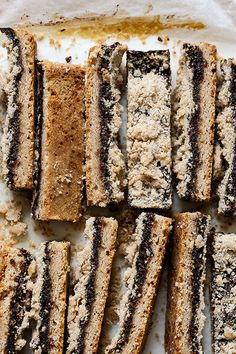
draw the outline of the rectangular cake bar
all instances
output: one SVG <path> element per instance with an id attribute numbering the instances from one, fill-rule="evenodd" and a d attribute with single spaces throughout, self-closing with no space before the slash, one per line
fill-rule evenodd
<path id="1" fill-rule="evenodd" d="M 176 176 L 177 182 L 177 192 L 180 198 L 193 201 L 206 201 L 210 199 L 211 195 L 211 186 L 214 136 L 215 104 L 216 82 L 216 47 L 207 43 L 193 44 L 185 43 L 182 48 L 177 79 L 177 87 L 175 93 L 175 103 L 173 120 L 172 124 L 173 128 L 173 170 Z"/>
<path id="2" fill-rule="evenodd" d="M 219 183 L 217 192 L 219 200 L 218 207 L 218 213 L 226 215 L 236 215 L 236 62 L 234 59 L 220 60 L 220 68 L 218 77 L 219 88 L 217 98 L 216 134 L 216 143 L 214 159 L 214 166 L 215 178 L 217 178 Z"/>
<path id="3" fill-rule="evenodd" d="M 123 55 L 126 50 L 126 46 L 117 43 L 110 45 L 103 45 L 95 47 L 90 50 L 88 61 L 87 74 L 86 105 L 86 183 L 87 199 L 88 205 L 102 206 L 103 207 L 111 203 L 118 203 L 124 199 L 125 173 L 125 165 L 124 158 L 118 145 L 118 135 L 121 124 L 121 117 L 122 107 L 119 102 L 120 100 L 120 89 L 122 82 L 122 76 L 120 68 Z"/>
<path id="4" fill-rule="evenodd" d="M 236 234 L 228 234 L 216 233 L 214 236 L 212 248 L 212 271 L 211 294 L 212 318 L 212 339 L 213 343 L 212 346 L 214 354 L 229 353 L 236 353 L 236 266 L 235 268 L 236 260 Z"/>
<path id="5" fill-rule="evenodd" d="M 67 324 L 67 340 L 66 353 L 69 354 L 75 353 L 80 354 L 92 354 L 97 353 L 99 339 L 108 291 L 113 257 L 115 252 L 116 241 L 118 224 L 117 221 L 111 218 L 99 217 L 91 217 L 86 221 L 85 236 L 87 242 L 85 248 L 78 255 L 78 264 L 76 264 L 77 275 L 78 277 L 72 289 L 72 293 L 69 298 L 69 302 Z"/>
<path id="6" fill-rule="evenodd" d="M 66 304 L 67 286 L 69 267 L 69 254 L 70 242 L 60 242 L 52 241 L 50 242 L 45 242 L 41 244 L 36 256 L 37 270 L 37 277 L 33 292 L 31 316 L 37 323 L 30 345 L 35 354 L 63 354 L 64 338 L 65 322 Z"/>
<path id="7" fill-rule="evenodd" d="M 25 30 L 19 29 L 15 30 L 10 28 L 0 28 L 0 40 L 3 46 L 8 50 L 9 71 L 7 79 L 8 82 L 6 90 L 7 96 L 7 114 L 2 142 L 3 156 L 3 171 L 6 178 L 7 185 L 13 189 L 33 189 L 34 134 L 34 119 L 35 97 L 35 66 L 36 46 L 33 36 Z"/>
<path id="8" fill-rule="evenodd" d="M 130 235 L 130 244 L 127 248 L 127 253 L 128 267 L 124 275 L 124 281 L 127 288 L 118 305 L 114 310 L 119 317 L 115 334 L 109 343 L 105 347 L 103 353 L 108 354 L 122 353 L 125 354 L 129 353 L 136 354 L 141 353 L 149 327 L 154 303 L 157 292 L 169 234 L 171 230 L 172 220 L 152 213 L 141 213 L 136 222 L 136 229 L 134 235 Z"/>
<path id="9" fill-rule="evenodd" d="M 76 221 L 81 218 L 83 179 L 84 139 L 84 78 L 85 74 L 84 69 L 77 65 L 51 63 L 46 61 L 37 63 L 37 82 L 37 101 L 36 152 L 35 181 L 35 188 L 32 209 L 33 218 L 40 220 L 53 220 Z"/>
<path id="10" fill-rule="evenodd" d="M 175 219 L 175 223 L 172 247 L 171 263 L 168 274 L 167 307 L 166 322 L 165 345 L 165 349 L 168 354 L 185 353 L 194 353 L 203 354 L 202 340 L 203 336 L 202 334 L 205 318 L 203 311 L 205 306 L 204 299 L 204 289 L 206 274 L 206 250 L 207 238 L 209 231 L 209 226 L 210 218 L 198 212 L 193 213 L 186 213 L 178 214 Z"/>
<path id="11" fill-rule="evenodd" d="M 29 252 L 23 249 L 18 249 L 9 247 L 1 243 L 0 248 L 0 334 L 0 352 L 8 354 L 21 352 L 21 349 L 25 346 L 26 342 L 24 338 L 24 331 L 29 325 L 30 308 L 34 273 L 34 262 L 32 257 Z"/>
<path id="12" fill-rule="evenodd" d="M 169 209 L 172 204 L 171 177 L 171 138 L 170 134 L 171 96 L 171 87 L 170 54 L 168 50 L 160 50 L 147 52 L 135 51 L 128 51 L 127 56 L 128 78 L 128 120 L 127 141 L 128 163 L 128 198 L 130 206 L 141 208 L 148 208 Z"/>

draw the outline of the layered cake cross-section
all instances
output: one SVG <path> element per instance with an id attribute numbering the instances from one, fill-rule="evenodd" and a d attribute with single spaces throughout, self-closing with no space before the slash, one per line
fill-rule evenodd
<path id="1" fill-rule="evenodd" d="M 225 59 L 220 61 L 219 76 L 218 74 L 219 91 L 217 97 L 216 133 L 216 140 L 214 160 L 214 167 L 215 177 L 219 182 L 217 194 L 219 199 L 218 208 L 218 213 L 226 215 L 236 215 L 236 61 L 233 59 Z"/>
<path id="2" fill-rule="evenodd" d="M 127 253 L 128 267 L 125 272 L 124 277 L 126 288 L 120 301 L 114 310 L 118 316 L 118 320 L 115 333 L 112 338 L 105 346 L 102 352 L 106 354 L 121 353 L 125 354 L 128 353 L 136 354 L 141 353 L 143 348 L 150 324 L 151 315 L 158 287 L 169 235 L 171 230 L 172 219 L 160 216 L 153 213 L 141 213 L 136 222 L 136 227 L 134 235 L 129 235 L 131 239 L 126 249 Z"/>
<path id="3" fill-rule="evenodd" d="M 87 242 L 84 248 L 78 255 L 78 264 L 76 264 L 77 278 L 72 288 L 72 292 L 69 297 L 69 301 L 66 339 L 67 337 L 66 354 L 92 354 L 97 352 L 100 334 L 106 302 L 113 258 L 115 251 L 118 222 L 112 218 L 98 217 L 91 217 L 86 221 L 85 236 Z"/>
<path id="4" fill-rule="evenodd" d="M 206 274 L 206 252 L 207 238 L 210 226 L 210 218 L 198 212 L 186 213 L 178 214 L 175 219 L 175 224 L 171 250 L 171 259 L 168 276 L 166 327 L 165 340 L 165 349 L 168 354 L 183 353 L 196 353 L 203 354 L 202 340 L 203 336 L 202 334 L 205 318 L 203 311 L 205 306 L 204 297 L 204 289 Z"/>
<path id="5" fill-rule="evenodd" d="M 80 65 L 61 64 L 44 61 L 37 64 L 37 83 L 36 138 L 35 187 L 32 208 L 32 213 L 34 218 L 40 220 L 53 220 L 76 221 L 80 220 L 82 209 L 83 171 L 84 147 L 84 95 L 85 85 L 84 81 L 85 73 L 84 69 Z"/>
<path id="6" fill-rule="evenodd" d="M 34 145 L 34 123 L 35 101 L 35 67 L 36 45 L 33 36 L 28 32 L 22 29 L 0 28 L 0 43 L 7 49 L 9 66 L 6 91 L 7 95 L 7 113 L 2 141 L 3 159 L 3 171 L 6 178 L 7 185 L 13 189 L 33 189 Z"/>
<path id="7" fill-rule="evenodd" d="M 171 145 L 170 126 L 171 104 L 170 100 L 171 96 L 171 87 L 170 54 L 168 50 L 142 52 L 140 51 L 128 51 L 127 56 L 128 80 L 128 118 L 127 141 L 128 163 L 128 198 L 130 206 L 141 208 L 148 208 L 169 209 L 172 204 L 171 177 Z"/>
<path id="8" fill-rule="evenodd" d="M 37 277 L 33 291 L 31 317 L 36 321 L 36 327 L 34 331 L 30 345 L 34 354 L 62 354 L 64 345 L 65 323 L 67 289 L 69 266 L 69 254 L 70 242 L 63 242 L 52 241 L 42 243 L 36 255 Z"/>
<path id="9" fill-rule="evenodd" d="M 177 182 L 177 192 L 180 198 L 193 201 L 208 201 L 211 196 L 211 187 L 214 137 L 215 105 L 216 83 L 216 46 L 205 43 L 195 44 L 184 43 L 182 48 L 177 77 L 177 87 L 175 92 L 174 107 L 175 114 L 173 115 L 172 124 L 173 130 L 172 134 L 173 138 L 173 170 L 175 174 Z"/>
<path id="10" fill-rule="evenodd" d="M 30 310 L 34 273 L 35 265 L 32 257 L 30 253 L 23 249 L 19 249 L 10 247 L 1 243 L 0 248 L 0 329 L 1 333 L 0 338 L 0 352 L 8 354 L 21 352 L 26 343 L 24 336 L 24 331 L 29 325 Z"/>
<path id="11" fill-rule="evenodd" d="M 117 42 L 111 45 L 103 45 L 95 47 L 90 50 L 88 61 L 87 74 L 86 105 L 86 188 L 88 205 L 102 206 L 103 207 L 111 203 L 118 203 L 124 199 L 124 188 L 126 183 L 125 176 L 125 164 L 123 155 L 119 146 L 118 139 L 119 132 L 122 122 L 121 117 L 122 107 L 119 102 L 121 94 L 120 89 L 123 80 L 120 67 L 123 55 L 127 48 Z"/>
<path id="12" fill-rule="evenodd" d="M 214 354 L 229 353 L 236 353 L 236 266 L 235 268 L 236 260 L 236 234 L 229 234 L 215 233 L 212 246 L 212 270 L 211 293 L 212 319 L 212 348 Z"/>

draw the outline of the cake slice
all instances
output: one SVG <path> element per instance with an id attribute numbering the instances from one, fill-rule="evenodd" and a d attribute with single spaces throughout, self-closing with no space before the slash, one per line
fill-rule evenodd
<path id="1" fill-rule="evenodd" d="M 0 333 L 0 353 L 19 353 L 26 343 L 23 333 L 25 329 L 29 326 L 29 312 L 30 308 L 34 273 L 34 262 L 32 257 L 29 252 L 23 249 L 11 248 L 1 242 L 0 249 Z"/>
<path id="2" fill-rule="evenodd" d="M 216 233 L 214 236 L 212 248 L 212 271 L 211 294 L 212 318 L 212 349 L 215 354 L 228 353 L 236 353 L 236 270 L 235 266 L 236 262 L 236 234 L 228 234 Z"/>
<path id="3" fill-rule="evenodd" d="M 34 289 L 32 301 L 32 309 L 31 316 L 36 321 L 36 325 L 30 345 L 33 350 L 33 353 L 50 354 L 63 354 L 66 303 L 68 274 L 69 270 L 69 250 L 70 246 L 69 242 L 60 242 L 52 241 L 42 243 L 40 246 L 36 256 L 37 270 L 37 277 Z"/>
<path id="4" fill-rule="evenodd" d="M 173 170 L 176 176 L 177 184 L 177 192 L 180 198 L 193 201 L 206 201 L 210 199 L 211 195 L 212 164 L 213 160 L 214 127 L 215 109 L 216 77 L 216 47 L 207 43 L 193 44 L 185 43 L 182 48 L 177 77 L 177 86 L 175 94 L 174 114 L 172 123 L 173 129 Z"/>
<path id="5" fill-rule="evenodd" d="M 234 59 L 220 60 L 219 83 L 219 90 L 217 98 L 217 109 L 218 113 L 216 117 L 216 144 L 214 160 L 215 174 L 219 181 L 218 189 L 217 193 L 219 198 L 218 213 L 226 215 L 236 215 L 236 63 Z"/>
<path id="6" fill-rule="evenodd" d="M 75 353 L 80 354 L 92 354 L 97 352 L 98 345 L 105 307 L 108 291 L 112 262 L 115 251 L 118 222 L 112 218 L 98 217 L 91 217 L 86 221 L 85 236 L 87 242 L 85 248 L 78 255 L 78 263 L 76 266 L 78 277 L 73 287 L 72 292 L 69 298 L 68 316 L 67 323 L 67 344 L 66 353 L 69 354 Z"/>
<path id="7" fill-rule="evenodd" d="M 128 198 L 130 206 L 141 208 L 148 208 L 169 209 L 172 204 L 171 179 L 171 146 L 170 125 L 171 105 L 170 100 L 171 96 L 170 67 L 170 54 L 168 50 L 160 50 L 147 52 L 135 51 L 128 51 L 127 56 L 128 78 L 128 120 L 127 141 L 128 163 Z"/>
<path id="8" fill-rule="evenodd" d="M 86 107 L 86 188 L 88 205 L 102 206 L 103 207 L 111 203 L 117 203 L 124 199 L 125 173 L 125 165 L 124 158 L 118 145 L 118 135 L 121 124 L 121 117 L 122 107 L 119 102 L 121 94 L 120 89 L 122 82 L 122 77 L 120 67 L 123 55 L 127 47 L 118 43 L 115 43 L 109 46 L 105 45 L 98 46 L 91 49 L 89 54 L 87 72 Z"/>
<path id="9" fill-rule="evenodd" d="M 165 349 L 168 354 L 181 353 L 196 353 L 203 354 L 202 341 L 202 332 L 204 325 L 205 318 L 203 311 L 205 306 L 204 301 L 204 289 L 206 274 L 206 250 L 207 238 L 209 231 L 210 218 L 198 212 L 194 213 L 184 213 L 176 215 L 173 239 L 171 259 L 169 270 L 167 297 L 166 331 L 165 338 Z"/>
<path id="10" fill-rule="evenodd" d="M 35 187 L 32 209 L 33 218 L 40 220 L 53 220 L 78 221 L 81 216 L 81 209 L 83 181 L 84 137 L 84 78 L 85 74 L 84 69 L 78 65 L 60 64 L 45 61 L 38 63 L 37 68 L 37 101 L 36 146 Z"/>
<path id="11" fill-rule="evenodd" d="M 158 286 L 168 239 L 171 228 L 172 220 L 152 213 L 142 213 L 138 218 L 135 233 L 131 236 L 132 240 L 127 249 L 127 253 L 128 267 L 124 275 L 124 280 L 127 288 L 117 306 L 116 311 L 119 317 L 116 332 L 111 341 L 106 346 L 103 352 L 107 354 L 118 353 L 128 353 L 137 354 L 142 352 L 150 322 L 153 307 Z"/>
<path id="12" fill-rule="evenodd" d="M 6 90 L 8 96 L 7 103 L 7 114 L 2 141 L 3 157 L 3 169 L 7 184 L 12 189 L 33 189 L 34 134 L 34 118 L 35 96 L 35 65 L 36 47 L 33 36 L 28 32 L 22 29 L 0 28 L 0 40 L 3 46 L 7 48 L 9 65 L 8 82 Z"/>

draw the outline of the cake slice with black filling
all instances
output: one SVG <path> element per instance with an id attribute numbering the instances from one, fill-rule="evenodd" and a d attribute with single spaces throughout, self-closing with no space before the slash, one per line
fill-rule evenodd
<path id="1" fill-rule="evenodd" d="M 60 242 L 52 241 L 42 243 L 36 255 L 37 273 L 37 278 L 34 287 L 32 302 L 31 316 L 36 322 L 36 327 L 33 333 L 32 341 L 30 345 L 34 353 L 39 354 L 63 354 L 65 321 L 67 286 L 69 267 L 69 250 L 70 246 L 69 242 Z"/>
<path id="2" fill-rule="evenodd" d="M 122 77 L 120 67 L 123 55 L 126 50 L 126 46 L 116 43 L 110 45 L 103 45 L 92 48 L 89 54 L 87 72 L 86 113 L 86 185 L 88 205 L 105 206 L 111 203 L 118 203 L 124 199 L 125 173 L 125 165 L 124 158 L 118 145 L 118 135 L 121 124 L 121 117 L 122 107 L 119 102 L 121 94 L 120 89 L 122 82 Z"/>
<path id="3" fill-rule="evenodd" d="M 36 122 L 36 150 L 35 173 L 35 187 L 32 208 L 32 213 L 34 218 L 40 220 L 54 220 L 77 221 L 81 218 L 82 204 L 83 174 L 84 144 L 84 79 L 85 73 L 83 68 L 79 65 L 61 64 L 44 61 L 37 64 L 37 99 Z"/>
<path id="4" fill-rule="evenodd" d="M 66 353 L 69 354 L 75 353 L 80 354 L 92 354 L 97 352 L 98 345 L 103 318 L 106 301 L 108 293 L 108 289 L 113 258 L 115 251 L 118 222 L 112 218 L 98 217 L 92 217 L 87 220 L 85 231 L 86 244 L 84 249 L 78 255 L 78 264 L 76 264 L 76 268 L 78 276 L 72 289 L 72 292 L 69 298 L 69 302 L 67 324 L 67 340 Z"/>
<path id="5" fill-rule="evenodd" d="M 124 273 L 123 284 L 125 283 L 126 289 L 120 301 L 114 310 L 118 316 L 118 320 L 115 334 L 108 344 L 105 339 L 106 345 L 102 352 L 106 354 L 119 353 L 129 353 L 136 354 L 141 353 L 143 348 L 150 324 L 151 316 L 158 287 L 169 235 L 171 230 L 172 220 L 152 213 L 143 213 L 137 218 L 135 233 L 129 236 L 129 246 L 126 246 L 126 258 L 128 262 L 128 267 Z"/>
<path id="6" fill-rule="evenodd" d="M 220 214 L 229 215 L 236 215 L 236 62 L 234 59 L 220 60 L 220 68 L 218 77 L 219 79 L 219 91 L 217 97 L 216 135 L 216 141 L 214 165 L 215 177 L 218 178 L 219 184 L 217 193 L 219 198 L 218 211 Z"/>
<path id="7" fill-rule="evenodd" d="M 128 51 L 127 56 L 128 80 L 128 122 L 127 141 L 128 163 L 128 194 L 129 204 L 134 207 L 145 208 L 169 209 L 172 204 L 171 179 L 171 147 L 170 124 L 171 107 L 170 98 L 171 93 L 170 70 L 170 54 L 168 50 L 142 52 L 140 51 Z"/>
<path id="8" fill-rule="evenodd" d="M 206 250 L 207 238 L 209 231 L 210 218 L 198 212 L 194 213 L 184 213 L 176 215 L 175 222 L 174 233 L 171 248 L 171 260 L 169 270 L 167 297 L 166 331 L 165 336 L 165 349 L 168 354 L 183 353 L 196 353 L 203 354 L 202 340 L 203 336 L 202 334 L 205 318 L 203 311 L 205 306 L 204 299 L 204 289 L 206 274 Z"/>
<path id="9" fill-rule="evenodd" d="M 211 195 L 211 188 L 214 134 L 215 108 L 216 78 L 216 47 L 207 43 L 193 44 L 185 43 L 182 48 L 177 77 L 177 87 L 175 93 L 174 113 L 172 122 L 173 130 L 173 170 L 176 176 L 177 184 L 177 192 L 180 198 L 193 201 L 206 201 L 210 199 Z"/>
<path id="10" fill-rule="evenodd" d="M 212 345 L 213 353 L 217 354 L 226 353 L 236 353 L 236 266 L 235 268 L 236 260 L 236 234 L 228 234 L 216 233 L 214 236 L 212 246 L 212 269 L 211 292 L 212 322 Z"/>
<path id="11" fill-rule="evenodd" d="M 3 156 L 3 160 L 4 164 L 3 169 L 7 184 L 12 189 L 33 189 L 34 133 L 34 120 L 35 98 L 35 65 L 36 47 L 33 36 L 28 32 L 22 29 L 0 28 L 0 42 L 6 48 L 8 53 L 9 69 L 7 80 L 8 80 L 6 90 L 8 98 L 7 101 L 7 114 L 2 142 Z"/>
<path id="12" fill-rule="evenodd" d="M 35 268 L 35 264 L 31 255 L 29 252 L 23 249 L 12 248 L 1 243 L 0 248 L 0 333 L 0 352 L 8 354 L 20 352 L 27 342 L 24 338 L 24 331 L 29 325 L 29 321 L 31 300 L 33 283 Z"/>

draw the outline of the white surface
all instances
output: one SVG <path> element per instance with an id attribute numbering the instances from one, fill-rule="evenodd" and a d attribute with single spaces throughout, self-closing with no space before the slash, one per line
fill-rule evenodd
<path id="1" fill-rule="evenodd" d="M 171 59 L 173 88 L 175 83 L 179 43 L 177 45 L 177 39 L 193 41 L 204 40 L 216 44 L 220 55 L 227 57 L 235 56 L 235 49 L 234 38 L 236 18 L 234 14 L 234 1 L 197 1 L 193 2 L 187 1 L 164 1 L 153 2 L 153 9 L 150 14 L 161 14 L 166 15 L 175 14 L 190 17 L 196 20 L 200 20 L 209 25 L 206 29 L 194 32 L 185 30 L 170 30 L 166 32 L 171 38 L 167 46 L 159 43 L 156 36 L 149 37 L 144 44 L 136 37 L 124 42 L 132 49 L 143 50 L 169 48 L 171 52 Z M 2 0 L 0 7 L 0 26 L 6 26 L 26 21 L 25 17 L 21 19 L 22 14 L 28 14 L 33 21 L 47 21 L 53 18 L 56 13 L 69 18 L 76 16 L 92 15 L 95 7 L 98 14 L 106 13 L 110 14 L 116 9 L 117 1 L 110 1 L 106 6 L 104 0 L 94 1 L 65 1 L 41 0 L 39 5 L 38 1 L 17 0 L 11 1 Z M 20 193 L 13 193 L 6 189 L 4 184 L 0 181 L 0 207 L 5 200 L 16 199 L 24 200 L 24 221 L 28 224 L 29 234 L 20 242 L 29 248 L 30 237 L 37 243 L 47 239 L 69 239 L 74 243 L 79 243 L 82 225 L 56 222 L 46 223 L 33 222 L 30 216 L 29 198 Z M 72 55 L 72 63 L 82 63 L 86 60 L 88 50 L 95 42 L 77 37 L 72 41 L 70 37 L 60 40 L 61 48 L 56 49 L 48 43 L 51 37 L 49 28 L 44 39 L 38 42 L 38 58 L 61 62 L 65 62 L 65 57 Z M 153 324 L 145 350 L 145 354 L 163 354 L 165 305 L 166 305 L 166 271 L 163 276 L 153 318 Z M 120 1 L 119 14 L 134 14 L 141 15 L 148 9 L 148 3 L 144 1 Z M 210 343 L 209 312 L 209 306 L 206 311 L 207 315 L 207 323 L 204 335 L 205 352 L 211 354 Z M 236 232 L 235 223 L 228 227 L 223 219 L 219 220 L 214 217 L 213 224 L 220 230 Z M 193 210 L 193 206 L 186 203 L 180 203 L 175 200 L 175 210 Z M 4 56 L 0 56 L 0 66 L 5 67 Z M 43 235 L 45 228 L 50 237 Z M 209 213 L 214 214 L 210 206 Z M 226 9 L 224 14 L 222 8 Z"/>

